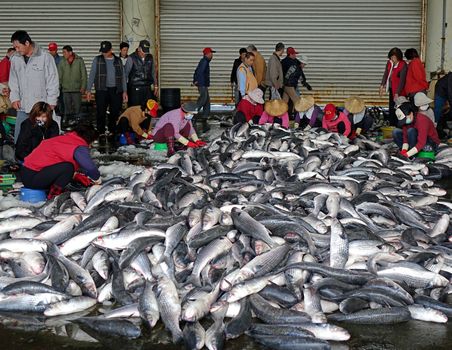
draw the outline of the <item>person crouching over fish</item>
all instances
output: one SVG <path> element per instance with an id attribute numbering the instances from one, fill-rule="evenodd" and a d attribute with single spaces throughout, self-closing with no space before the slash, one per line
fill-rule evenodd
<path id="1" fill-rule="evenodd" d="M 48 190 L 48 194 L 47 198 L 50 199 L 64 192 L 65 188 L 73 179 L 85 186 L 89 186 L 93 184 L 100 184 L 100 174 L 90 155 L 89 147 L 94 142 L 97 137 L 97 132 L 90 125 L 78 124 L 74 130 L 63 135 L 44 140 L 24 160 L 24 165 L 21 172 L 22 181 L 25 187 L 33 189 L 43 189 Z"/>
<path id="2" fill-rule="evenodd" d="M 324 108 L 324 115 L 322 121 L 322 127 L 330 132 L 340 133 L 347 137 L 351 134 L 351 125 L 350 121 L 345 113 L 336 110 L 336 105 L 329 103 Z"/>
<path id="3" fill-rule="evenodd" d="M 269 123 L 271 124 L 276 123 L 281 124 L 285 129 L 289 128 L 288 104 L 284 101 L 280 99 L 276 99 L 265 102 L 264 111 L 261 116 L 259 120 L 259 125 L 263 125 Z"/>
<path id="4" fill-rule="evenodd" d="M 420 111 L 416 113 L 415 112 L 411 103 L 405 102 L 399 106 L 396 112 L 399 128 L 393 130 L 393 137 L 394 141 L 401 150 L 400 154 L 406 158 L 410 158 L 422 150 L 427 151 L 436 150 L 440 142 L 439 136 L 432 120 Z"/>
<path id="5" fill-rule="evenodd" d="M 193 117 L 198 111 L 198 105 L 194 102 L 187 102 L 182 105 L 181 108 L 170 111 L 164 114 L 158 121 L 153 130 L 153 137 L 155 142 L 160 143 L 167 143 L 168 151 L 167 153 L 168 157 L 172 156 L 175 152 L 175 140 L 176 140 L 183 145 L 189 148 L 196 148 L 205 146 L 207 143 L 199 139 L 193 126 L 191 121 Z"/>
<path id="6" fill-rule="evenodd" d="M 294 125 L 294 129 L 300 128 L 304 130 L 308 130 L 314 127 L 322 127 L 322 122 L 323 112 L 321 108 L 316 104 L 313 96 L 307 95 L 309 96 L 303 96 L 299 98 L 294 107 L 297 112 L 295 118 Z"/>
<path id="7" fill-rule="evenodd" d="M 243 97 L 240 101 L 237 106 L 237 111 L 234 117 L 234 124 L 239 123 L 250 123 L 248 124 L 258 123 L 261 116 L 264 110 L 263 107 L 264 102 L 262 89 L 256 88 Z"/>
<path id="8" fill-rule="evenodd" d="M 348 117 L 350 121 L 351 125 L 351 132 L 349 138 L 353 140 L 358 136 L 362 134 L 366 134 L 368 130 L 372 127 L 373 123 L 373 118 L 367 113 L 367 109 L 365 105 L 364 100 L 357 96 L 352 96 L 345 100 L 344 104 L 345 108 L 344 112 Z"/>
<path id="9" fill-rule="evenodd" d="M 125 135 L 126 144 L 134 144 L 134 142 L 131 133 L 133 132 L 144 140 L 148 139 L 152 139 L 152 134 L 150 133 L 151 125 L 151 117 L 157 117 L 159 105 L 154 99 L 147 100 L 146 105 L 138 105 L 127 108 L 119 117 L 117 123 L 120 135 Z"/>

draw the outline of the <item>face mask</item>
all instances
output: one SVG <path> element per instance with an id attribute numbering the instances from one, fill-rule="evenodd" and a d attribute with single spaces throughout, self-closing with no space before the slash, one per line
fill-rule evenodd
<path id="1" fill-rule="evenodd" d="M 37 126 L 42 127 L 45 125 L 45 122 L 41 120 L 36 120 L 36 122 Z"/>
<path id="2" fill-rule="evenodd" d="M 406 123 L 407 125 L 412 123 L 412 120 L 408 118 L 406 118 Z"/>
<path id="3" fill-rule="evenodd" d="M 423 105 L 419 107 L 420 110 L 425 111 L 429 108 L 429 105 Z"/>
<path id="4" fill-rule="evenodd" d="M 185 114 L 185 117 L 183 117 L 187 120 L 192 120 L 193 116 L 193 114 Z"/>

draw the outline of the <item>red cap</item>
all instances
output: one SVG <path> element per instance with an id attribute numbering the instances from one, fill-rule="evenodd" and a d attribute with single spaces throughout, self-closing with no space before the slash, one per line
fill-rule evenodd
<path id="1" fill-rule="evenodd" d="M 287 50 L 287 55 L 298 54 L 298 52 L 292 47 L 288 47 Z"/>
<path id="2" fill-rule="evenodd" d="M 48 45 L 48 50 L 51 51 L 55 51 L 59 48 L 58 47 L 57 43 L 53 42 L 50 42 Z"/>
<path id="3" fill-rule="evenodd" d="M 336 114 L 336 108 L 334 104 L 328 103 L 324 108 L 324 118 L 326 118 L 326 120 L 330 120 L 334 119 L 334 118 Z"/>
<path id="4" fill-rule="evenodd" d="M 215 53 L 216 51 L 209 47 L 207 47 L 203 49 L 203 55 L 206 55 L 211 53 Z"/>

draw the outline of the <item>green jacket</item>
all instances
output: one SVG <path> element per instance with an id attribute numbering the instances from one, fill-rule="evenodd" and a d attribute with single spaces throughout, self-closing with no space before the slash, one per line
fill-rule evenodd
<path id="1" fill-rule="evenodd" d="M 62 59 L 58 66 L 59 82 L 63 92 L 79 92 L 81 89 L 86 87 L 87 81 L 87 73 L 85 64 L 83 58 L 75 54 L 75 58 L 72 64 L 69 64 L 66 59 Z"/>

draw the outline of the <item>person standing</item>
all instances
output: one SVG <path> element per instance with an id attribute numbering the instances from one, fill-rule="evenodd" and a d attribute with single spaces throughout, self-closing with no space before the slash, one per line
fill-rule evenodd
<path id="1" fill-rule="evenodd" d="M 202 113 L 198 116 L 201 118 L 202 126 L 202 132 L 206 132 L 210 130 L 210 127 L 207 122 L 210 112 L 210 98 L 209 94 L 210 80 L 210 62 L 213 58 L 213 55 L 216 51 L 209 47 L 203 48 L 203 56 L 199 62 L 195 70 L 193 78 L 193 85 L 197 86 L 200 95 L 197 101 L 198 109 L 202 109 Z"/>
<path id="2" fill-rule="evenodd" d="M 287 47 L 287 56 L 281 61 L 284 77 L 284 89 L 283 100 L 287 103 L 291 100 L 291 104 L 289 104 L 289 114 L 292 115 L 292 108 L 299 98 L 296 92 L 299 80 L 302 74 L 301 62 L 296 57 L 298 53 L 293 47 Z"/>
<path id="3" fill-rule="evenodd" d="M 49 54 L 53 57 L 57 66 L 59 65 L 62 59 L 60 55 L 58 53 L 58 46 L 56 42 L 50 42 L 48 45 L 48 50 Z"/>
<path id="4" fill-rule="evenodd" d="M 0 83 L 8 83 L 9 79 L 11 63 L 10 60 L 12 56 L 13 56 L 15 52 L 15 48 L 9 48 L 6 55 L 0 62 Z"/>
<path id="5" fill-rule="evenodd" d="M 244 98 L 249 92 L 254 90 L 254 89 L 258 88 L 258 84 L 252 67 L 255 59 L 253 52 L 247 52 L 244 59 L 243 63 L 238 67 L 237 71 L 237 75 L 238 87 L 240 95 L 240 99 Z"/>
<path id="6" fill-rule="evenodd" d="M 158 94 L 158 89 L 155 66 L 152 54 L 150 54 L 150 43 L 146 40 L 141 40 L 137 49 L 137 50 L 128 57 L 124 68 L 125 70 L 125 75 L 128 82 L 128 102 L 129 106 L 140 106 L 146 104 L 146 101 L 150 99 L 155 99 Z"/>
<path id="7" fill-rule="evenodd" d="M 129 44 L 126 42 L 121 42 L 119 47 L 120 49 L 120 57 L 123 64 L 124 65 L 126 64 L 128 56 Z"/>
<path id="8" fill-rule="evenodd" d="M 395 115 L 395 100 L 400 96 L 406 96 L 405 88 L 405 84 L 407 69 L 407 65 L 403 58 L 403 53 L 399 48 L 395 47 L 388 52 L 388 59 L 381 83 L 380 88 L 380 97 L 386 92 L 389 92 L 389 116 L 388 120 L 391 126 L 397 125 L 397 119 Z"/>
<path id="9" fill-rule="evenodd" d="M 65 123 L 78 120 L 80 115 L 82 96 L 84 94 L 87 83 L 87 73 L 85 63 L 81 57 L 74 53 L 72 47 L 68 45 L 63 47 L 63 58 L 58 67 L 59 79 L 64 98 L 65 112 Z"/>
<path id="10" fill-rule="evenodd" d="M 126 81 L 124 73 L 124 68 L 119 57 L 113 54 L 111 41 L 102 41 L 99 50 L 102 53 L 94 58 L 88 80 L 87 89 L 87 100 L 90 101 L 92 96 L 91 91 L 93 84 L 96 90 L 95 100 L 97 107 L 97 130 L 100 135 L 105 136 L 106 120 L 106 114 L 108 106 L 109 112 L 108 128 L 109 132 L 113 134 L 115 130 L 115 123 L 119 115 L 122 103 L 128 100 Z"/>
<path id="11" fill-rule="evenodd" d="M 239 92 L 237 78 L 237 70 L 244 60 L 247 49 L 242 47 L 239 51 L 239 57 L 234 60 L 233 66 L 231 72 L 230 79 L 231 85 L 233 89 L 233 93 L 236 107 L 240 101 L 240 97 Z"/>
<path id="12" fill-rule="evenodd" d="M 405 89 L 407 95 L 413 102 L 414 95 L 418 92 L 422 92 L 426 93 L 428 88 L 429 88 L 429 84 L 426 79 L 426 74 L 424 66 L 419 57 L 417 50 L 413 48 L 405 50 L 405 58 L 407 59 L 408 65 L 406 78 Z"/>
<path id="13" fill-rule="evenodd" d="M 49 104 L 53 110 L 57 103 L 59 92 L 59 82 L 57 68 L 54 60 L 50 54 L 42 49 L 33 41 L 26 31 L 19 30 L 12 35 L 11 40 L 17 52 L 11 59 L 11 67 L 9 85 L 11 91 L 10 98 L 13 108 L 17 110 L 17 114 L 15 126 L 14 141 L 16 142 L 19 135 L 22 122 L 28 118 L 28 114 L 36 102 L 43 101 Z"/>
<path id="14" fill-rule="evenodd" d="M 434 108 L 435 120 L 438 126 L 439 125 L 443 113 L 443 109 L 446 101 L 448 101 L 450 107 L 452 110 L 452 72 L 450 72 L 438 80 L 435 86 L 434 104 Z"/>
<path id="15" fill-rule="evenodd" d="M 265 60 L 258 50 L 257 50 L 256 46 L 251 44 L 247 47 L 247 51 L 250 52 L 254 53 L 254 58 L 253 69 L 259 89 L 260 88 L 263 92 L 265 96 L 266 86 L 265 80 L 266 78 L 266 72 L 267 68 Z"/>
<path id="16" fill-rule="evenodd" d="M 277 99 L 281 98 L 281 94 L 283 94 L 279 91 L 283 88 L 284 78 L 282 66 L 281 62 L 281 58 L 284 53 L 285 45 L 281 42 L 276 45 L 275 50 L 268 60 L 266 75 L 266 84 L 271 87 L 270 96 L 271 99 Z"/>

